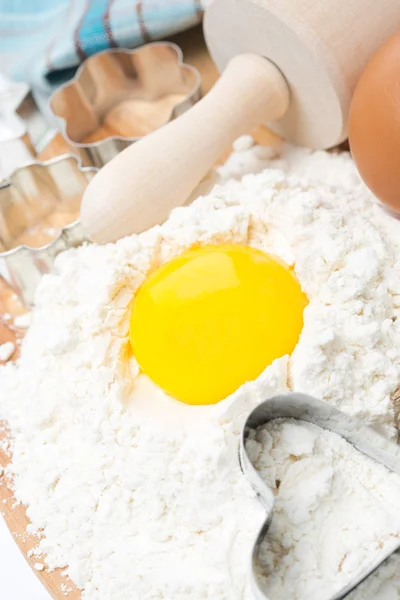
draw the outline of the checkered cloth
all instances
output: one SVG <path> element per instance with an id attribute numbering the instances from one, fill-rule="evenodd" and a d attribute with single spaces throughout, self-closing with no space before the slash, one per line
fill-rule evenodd
<path id="1" fill-rule="evenodd" d="M 149 41 L 159 39 L 176 32 L 183 30 L 200 22 L 202 15 L 202 0 L 0 0 L 0 57 L 1 71 L 14 80 L 25 81 L 34 86 L 53 88 L 73 75 L 74 70 L 85 58 L 101 50 L 114 47 L 134 47 Z"/>

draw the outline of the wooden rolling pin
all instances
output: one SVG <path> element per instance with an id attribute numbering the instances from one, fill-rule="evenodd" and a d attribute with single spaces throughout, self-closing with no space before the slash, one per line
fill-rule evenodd
<path id="1" fill-rule="evenodd" d="M 102 243 L 113 241 L 132 233 L 138 233 L 164 221 L 174 207 L 182 205 L 225 149 L 240 135 L 263 123 L 291 142 L 315 148 L 330 148 L 347 138 L 347 123 L 351 96 L 361 72 L 376 49 L 393 33 L 400 28 L 400 9 L 398 0 L 308 0 L 214 0 L 206 11 L 204 25 L 206 41 L 212 56 L 223 75 L 209 94 L 185 114 L 126 149 L 103 168 L 90 183 L 83 198 L 81 213 L 82 223 L 93 240 Z"/>

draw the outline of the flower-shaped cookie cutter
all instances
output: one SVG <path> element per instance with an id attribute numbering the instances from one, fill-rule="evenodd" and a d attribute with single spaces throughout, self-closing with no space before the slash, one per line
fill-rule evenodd
<path id="1" fill-rule="evenodd" d="M 99 53 L 86 60 L 78 70 L 74 78 L 54 92 L 49 101 L 52 113 L 59 119 L 63 136 L 70 146 L 72 151 L 80 156 L 84 164 L 90 164 L 101 167 L 129 145 L 183 113 L 200 99 L 200 75 L 197 69 L 184 63 L 181 49 L 173 43 L 155 42 L 133 50 L 110 49 Z"/>
<path id="2" fill-rule="evenodd" d="M 0 185 L 0 275 L 27 306 L 33 304 L 35 290 L 42 275 L 51 271 L 56 257 L 59 253 L 71 247 L 80 245 L 86 238 L 79 220 L 80 202 L 87 185 L 97 171 L 95 167 L 83 167 L 77 157 L 72 155 L 65 155 L 46 162 L 33 162 L 17 169 Z"/>
<path id="3" fill-rule="evenodd" d="M 246 443 L 251 432 L 275 419 L 292 419 L 309 422 L 339 435 L 359 451 L 376 462 L 400 476 L 400 447 L 371 428 L 364 425 L 356 419 L 345 414 L 327 403 L 304 394 L 296 393 L 275 396 L 263 402 L 252 411 L 245 422 L 240 440 L 239 459 L 242 470 L 266 511 L 267 517 L 257 537 L 252 551 L 250 576 L 252 588 L 256 600 L 269 600 L 262 588 L 259 556 L 261 546 L 267 535 L 272 519 L 274 504 L 274 496 L 272 491 L 262 479 L 254 466 L 246 449 Z M 323 600 L 341 600 L 345 598 L 372 574 L 393 554 L 400 548 L 400 539 L 397 537 L 393 547 L 385 550 L 371 560 L 370 564 L 342 589 L 334 591 L 329 599 Z"/>

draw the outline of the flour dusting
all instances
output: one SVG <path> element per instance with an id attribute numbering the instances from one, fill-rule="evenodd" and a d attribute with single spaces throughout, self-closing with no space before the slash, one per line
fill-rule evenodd
<path id="1" fill-rule="evenodd" d="M 58 256 L 55 274 L 44 276 L 38 290 L 32 324 L 21 346 L 21 359 L 0 369 L 0 418 L 7 420 L 12 436 L 13 460 L 4 475 L 13 478 L 16 498 L 27 505 L 32 530 L 41 534 L 38 553 L 46 571 L 62 566 L 82 592 L 82 600 L 250 600 L 249 567 L 251 548 L 266 515 L 240 469 L 237 457 L 239 433 L 249 411 L 268 396 L 291 390 L 305 392 L 329 402 L 393 438 L 397 435 L 391 395 L 400 382 L 400 224 L 384 212 L 361 182 L 348 155 L 284 148 L 283 154 L 254 146 L 248 137 L 239 140 L 228 162 L 218 170 L 216 187 L 189 206 L 176 209 L 164 225 L 106 246 L 87 245 Z M 278 359 L 255 381 L 246 383 L 228 398 L 214 406 L 190 407 L 168 397 L 141 374 L 128 345 L 129 312 L 135 292 L 152 269 L 197 244 L 243 243 L 276 255 L 292 266 L 309 299 L 300 340 L 292 356 Z M 257 468 L 277 495 L 277 508 L 263 553 L 264 585 L 270 599 L 319 600 L 330 595 L 333 587 L 348 582 L 374 554 L 394 544 L 400 535 L 399 483 L 396 477 L 363 456 L 337 436 L 305 424 L 275 422 L 254 434 L 252 451 Z M 396 557 L 371 580 L 376 599 L 393 600 L 400 586 L 395 566 Z"/>
<path id="2" fill-rule="evenodd" d="M 363 566 L 367 567 L 382 549 L 382 542 L 388 548 L 394 549 L 399 545 L 400 527 L 399 499 L 400 495 L 400 478 L 394 474 L 388 475 L 387 470 L 364 456 L 339 436 L 309 423 L 278 419 L 252 433 L 247 445 L 247 450 L 261 476 L 277 496 L 274 515 L 268 536 L 261 548 L 260 556 L 263 587 L 271 598 L 328 598 L 340 591 Z"/>

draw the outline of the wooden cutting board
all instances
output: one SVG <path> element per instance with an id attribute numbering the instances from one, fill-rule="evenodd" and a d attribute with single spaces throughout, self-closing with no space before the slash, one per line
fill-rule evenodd
<path id="1" fill-rule="evenodd" d="M 7 486 L 6 476 L 0 476 L 0 510 L 15 540 L 27 561 L 34 568 L 35 563 L 43 563 L 43 556 L 39 559 L 28 556 L 29 551 L 37 545 L 37 538 L 26 533 L 26 528 L 29 523 L 24 507 L 20 505 L 16 506 L 12 491 Z M 200 26 L 168 39 L 178 44 L 183 50 L 185 62 L 194 65 L 202 75 L 202 89 L 203 95 L 213 86 L 218 77 L 218 73 L 211 60 L 205 45 L 201 27 Z M 18 353 L 18 341 L 22 339 L 24 331 L 14 327 L 12 320 L 5 320 L 1 315 L 9 314 L 14 317 L 23 313 L 24 309 L 15 297 L 12 290 L 0 281 L 0 344 L 10 340 L 16 343 L 16 350 L 11 358 L 16 360 Z M 62 568 L 49 573 L 45 569 L 41 571 L 34 571 L 55 600 L 78 600 L 82 597 L 80 591 L 66 578 L 62 576 Z M 64 142 L 62 136 L 58 134 L 54 138 L 39 156 L 40 160 L 47 160 L 72 150 Z M 259 127 L 252 133 L 257 142 L 262 145 L 274 145 L 280 140 L 266 128 Z M 0 450 L 0 466 L 5 467 L 10 459 L 6 452 Z M 222 164 L 230 154 L 231 148 L 217 162 Z M 71 590 L 67 597 L 60 587 L 65 586 Z M 0 428 L 0 441 L 5 435 L 5 430 Z"/>

